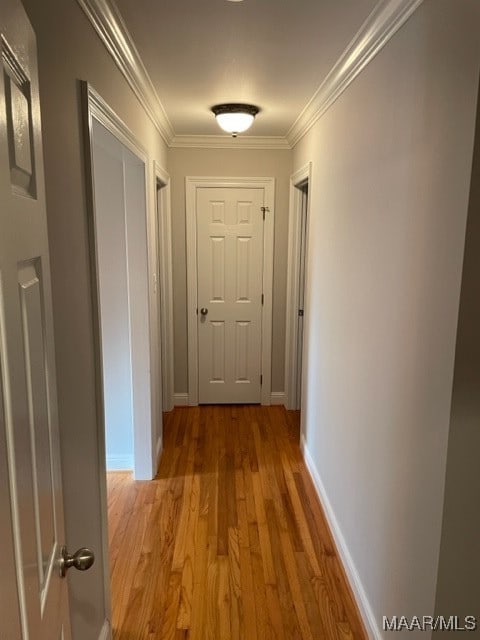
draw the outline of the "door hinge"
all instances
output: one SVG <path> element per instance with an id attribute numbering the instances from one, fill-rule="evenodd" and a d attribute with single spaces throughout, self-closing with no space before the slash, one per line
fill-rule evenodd
<path id="1" fill-rule="evenodd" d="M 260 377 L 260 386 L 264 385 L 263 384 L 263 374 L 261 374 Z"/>
<path id="2" fill-rule="evenodd" d="M 262 292 L 261 297 L 261 303 L 263 307 L 264 304 L 264 295 Z"/>
<path id="3" fill-rule="evenodd" d="M 266 212 L 270 212 L 269 207 L 261 207 L 261 209 L 263 216 L 263 220 L 265 220 L 265 216 Z"/>
<path id="4" fill-rule="evenodd" d="M 299 317 L 303 317 L 304 315 L 304 311 L 303 309 L 299 309 L 298 311 L 298 315 Z"/>

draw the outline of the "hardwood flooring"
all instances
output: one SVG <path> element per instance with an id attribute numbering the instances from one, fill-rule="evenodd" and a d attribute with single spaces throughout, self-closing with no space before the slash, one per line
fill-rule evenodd
<path id="1" fill-rule="evenodd" d="M 157 477 L 153 482 L 133 482 L 129 473 L 108 473 L 109 527 L 114 640 L 294 640 L 306 639 L 365 640 L 366 636 L 336 553 L 327 525 L 299 449 L 299 418 L 297 412 L 288 412 L 282 407 L 238 406 L 204 406 L 191 408 L 177 408 L 165 416 L 164 449 Z"/>

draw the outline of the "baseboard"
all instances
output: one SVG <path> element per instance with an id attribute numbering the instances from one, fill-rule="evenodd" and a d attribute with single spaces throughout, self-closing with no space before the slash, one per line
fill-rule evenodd
<path id="1" fill-rule="evenodd" d="M 285 405 L 286 401 L 286 396 L 285 392 L 271 392 L 271 405 Z"/>
<path id="2" fill-rule="evenodd" d="M 105 620 L 98 638 L 98 640 L 111 640 L 111 631 L 110 624 L 108 620 Z"/>
<path id="3" fill-rule="evenodd" d="M 188 393 L 174 393 L 173 398 L 173 402 L 174 406 L 189 406 L 189 398 Z"/>
<path id="4" fill-rule="evenodd" d="M 174 399 L 174 406 L 189 406 L 189 398 L 188 393 L 175 393 L 173 397 Z M 284 405 L 286 401 L 286 396 L 284 392 L 271 392 L 271 405 Z"/>
<path id="5" fill-rule="evenodd" d="M 107 471 L 122 471 L 126 470 L 131 471 L 134 467 L 133 455 L 131 456 L 108 456 L 107 454 L 106 465 Z"/>
<path id="6" fill-rule="evenodd" d="M 368 635 L 371 640 L 383 640 L 383 636 L 379 628 L 360 577 L 350 553 L 322 481 L 320 475 L 306 444 L 304 435 L 302 433 L 301 440 L 301 448 L 305 462 L 324 512 L 341 561 L 359 610 Z"/>

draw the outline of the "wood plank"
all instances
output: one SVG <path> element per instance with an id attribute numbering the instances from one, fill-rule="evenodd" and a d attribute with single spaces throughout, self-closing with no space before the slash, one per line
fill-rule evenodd
<path id="1" fill-rule="evenodd" d="M 205 517 L 201 517 L 198 522 L 197 529 L 197 535 L 195 543 L 195 561 L 193 577 L 194 581 L 192 604 L 191 640 L 202 640 L 204 633 L 206 614 L 206 607 L 205 588 L 207 576 L 208 558 L 209 553 L 208 536 L 208 522 Z"/>
<path id="2" fill-rule="evenodd" d="M 300 422 L 298 412 L 287 412 L 281 407 L 237 406 L 179 407 L 164 417 L 164 448 L 157 476 L 152 482 L 135 482 L 129 473 L 115 472 L 108 474 L 109 532 L 114 640 L 366 640 L 366 635 L 324 516 L 298 447 Z"/>
<path id="3" fill-rule="evenodd" d="M 244 624 L 244 615 L 241 584 L 240 555 L 238 530 L 233 527 L 229 527 L 229 536 L 228 573 L 230 589 L 230 611 L 231 633 L 232 640 L 241 640 L 244 636 L 243 632 Z"/>

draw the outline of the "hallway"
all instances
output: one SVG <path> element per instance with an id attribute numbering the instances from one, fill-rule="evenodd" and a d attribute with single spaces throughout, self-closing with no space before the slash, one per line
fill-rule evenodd
<path id="1" fill-rule="evenodd" d="M 108 506 L 114 640 L 227 639 L 251 640 L 275 639 L 366 638 L 313 487 L 299 450 L 299 414 L 280 407 L 242 406 L 202 406 L 177 409 L 166 415 L 164 431 L 164 449 L 158 474 L 153 482 L 133 482 L 129 473 L 117 472 L 108 474 Z"/>

